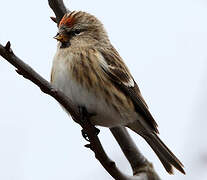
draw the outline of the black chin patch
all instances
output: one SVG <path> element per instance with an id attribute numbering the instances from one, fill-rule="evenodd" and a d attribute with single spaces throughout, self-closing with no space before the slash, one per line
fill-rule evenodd
<path id="1" fill-rule="evenodd" d="M 70 42 L 61 42 L 61 44 L 60 48 L 66 48 L 70 46 L 71 45 Z"/>

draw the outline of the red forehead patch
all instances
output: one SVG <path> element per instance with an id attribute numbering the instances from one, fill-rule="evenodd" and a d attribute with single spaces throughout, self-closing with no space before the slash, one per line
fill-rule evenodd
<path id="1" fill-rule="evenodd" d="M 61 20 L 59 24 L 59 27 L 63 25 L 71 27 L 72 25 L 73 27 L 73 25 L 75 21 L 75 20 L 72 15 L 72 13 L 70 14 L 65 14 Z"/>

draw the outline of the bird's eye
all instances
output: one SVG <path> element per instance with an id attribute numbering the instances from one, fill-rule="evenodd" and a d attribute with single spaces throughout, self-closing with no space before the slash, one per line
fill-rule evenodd
<path id="1" fill-rule="evenodd" d="M 82 31 L 80 29 L 76 29 L 75 31 L 74 29 L 74 34 L 77 35 L 79 35 Z"/>

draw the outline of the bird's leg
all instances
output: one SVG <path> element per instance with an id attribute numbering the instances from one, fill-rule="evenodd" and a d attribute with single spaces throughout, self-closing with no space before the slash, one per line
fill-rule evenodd
<path id="1" fill-rule="evenodd" d="M 88 117 L 88 113 L 85 107 L 83 106 L 78 106 L 79 113 L 81 117 L 82 118 L 80 118 L 83 123 L 87 120 Z M 88 136 L 85 130 L 83 128 L 81 131 L 82 135 L 86 141 L 90 141 L 89 140 Z"/>
<path id="2" fill-rule="evenodd" d="M 79 111 L 81 118 L 81 120 L 84 124 L 84 121 L 86 121 L 91 118 L 91 117 L 95 115 L 94 113 L 89 113 L 85 107 L 83 106 L 78 106 Z M 86 141 L 89 141 L 88 135 L 87 134 L 83 128 L 81 131 L 82 135 Z M 98 135 L 100 131 L 98 128 L 94 127 L 95 128 L 95 132 L 97 136 Z"/>

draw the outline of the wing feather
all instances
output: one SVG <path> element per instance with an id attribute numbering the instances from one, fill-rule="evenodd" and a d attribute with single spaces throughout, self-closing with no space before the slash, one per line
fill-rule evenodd
<path id="1" fill-rule="evenodd" d="M 104 51 L 98 51 L 101 52 L 101 53 L 108 65 L 106 69 L 106 66 L 102 66 L 102 68 L 105 73 L 111 80 L 115 86 L 123 92 L 126 96 L 130 97 L 134 105 L 137 112 L 138 113 L 143 116 L 149 126 L 157 133 L 158 133 L 157 124 L 148 109 L 148 107 L 142 96 L 140 91 L 136 83 L 132 77 L 129 71 L 119 55 L 113 47 L 107 51 L 106 52 L 106 48 Z"/>

